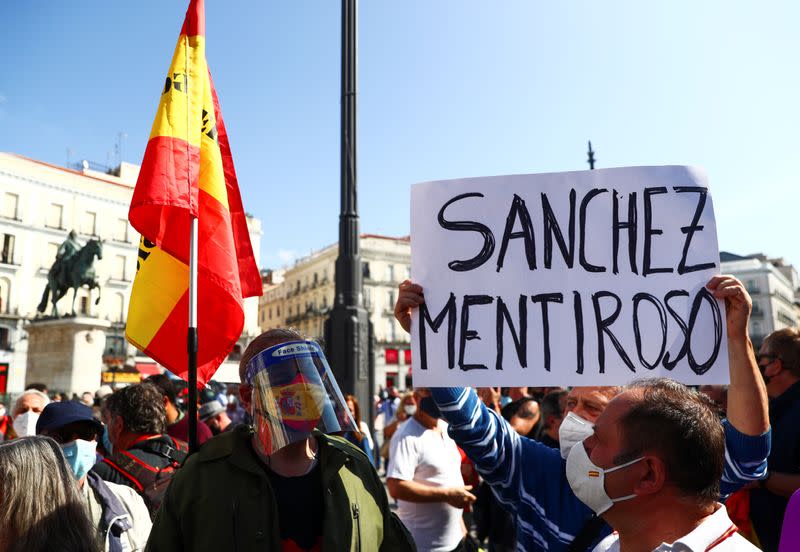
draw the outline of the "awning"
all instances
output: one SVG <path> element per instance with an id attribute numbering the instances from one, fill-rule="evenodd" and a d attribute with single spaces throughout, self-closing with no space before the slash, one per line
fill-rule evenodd
<path id="1" fill-rule="evenodd" d="M 138 362 L 134 365 L 137 371 L 144 376 L 158 375 L 162 373 L 157 364 L 155 363 Z"/>

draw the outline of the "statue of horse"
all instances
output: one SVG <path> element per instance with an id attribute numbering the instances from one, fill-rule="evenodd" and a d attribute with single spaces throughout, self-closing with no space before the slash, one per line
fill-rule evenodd
<path id="1" fill-rule="evenodd" d="M 84 247 L 65 260 L 53 264 L 48 273 L 48 282 L 37 310 L 42 313 L 46 310 L 49 297 L 52 304 L 52 316 L 59 317 L 57 303 L 67 292 L 71 288 L 73 292 L 71 315 L 75 317 L 75 300 L 78 288 L 84 286 L 88 288 L 90 296 L 93 289 L 97 288 L 99 292 L 95 304 L 100 302 L 100 286 L 93 266 L 95 257 L 102 260 L 102 242 L 95 239 L 88 241 Z"/>

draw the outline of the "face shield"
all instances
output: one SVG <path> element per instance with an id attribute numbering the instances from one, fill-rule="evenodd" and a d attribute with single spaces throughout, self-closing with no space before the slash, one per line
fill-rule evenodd
<path id="1" fill-rule="evenodd" d="M 245 382 L 252 387 L 252 415 L 258 444 L 263 454 L 269 455 L 292 443 L 306 439 L 316 430 L 327 434 L 346 431 L 357 431 L 354 421 L 322 351 L 317 343 L 310 341 L 295 341 L 282 343 L 260 352 L 248 363 L 245 374 Z"/>

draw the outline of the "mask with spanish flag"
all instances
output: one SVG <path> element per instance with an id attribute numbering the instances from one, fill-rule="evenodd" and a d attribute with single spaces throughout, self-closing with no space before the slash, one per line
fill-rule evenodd
<path id="1" fill-rule="evenodd" d="M 293 341 L 279 344 L 260 352 L 248 363 L 245 374 L 246 382 L 252 386 L 252 414 L 259 447 L 264 455 L 269 455 L 292 443 L 305 439 L 315 431 L 330 433 L 356 430 L 353 419 L 319 345 L 312 341 Z"/>

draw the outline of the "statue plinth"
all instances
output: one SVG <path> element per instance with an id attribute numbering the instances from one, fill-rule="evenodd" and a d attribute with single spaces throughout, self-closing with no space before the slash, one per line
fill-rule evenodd
<path id="1" fill-rule="evenodd" d="M 26 385 L 35 382 L 45 383 L 51 391 L 64 391 L 70 394 L 96 391 L 101 384 L 102 361 L 106 339 L 105 331 L 112 324 L 105 320 L 80 316 L 72 318 L 46 319 L 33 320 L 26 327 L 29 341 L 27 359 Z"/>

